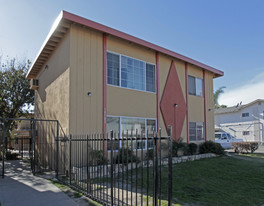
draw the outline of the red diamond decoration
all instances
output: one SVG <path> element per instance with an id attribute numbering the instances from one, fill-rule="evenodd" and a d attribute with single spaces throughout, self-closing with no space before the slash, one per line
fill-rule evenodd
<path id="1" fill-rule="evenodd" d="M 167 130 L 168 132 L 168 126 L 171 125 L 173 130 L 173 140 L 177 140 L 181 138 L 181 134 L 184 123 L 186 112 L 186 105 L 184 97 L 182 90 L 177 73 L 175 66 L 173 61 L 172 61 L 166 84 L 163 93 L 160 105 L 163 118 Z M 177 103 L 177 107 L 173 106 Z"/>

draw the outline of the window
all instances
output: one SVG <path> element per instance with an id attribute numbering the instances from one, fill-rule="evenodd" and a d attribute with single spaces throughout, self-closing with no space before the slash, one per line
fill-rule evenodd
<path id="1" fill-rule="evenodd" d="M 120 68 L 119 61 L 119 55 L 114 54 L 110 53 L 107 53 L 107 80 L 108 84 L 113 84 L 111 85 L 119 86 L 119 72 Z"/>
<path id="2" fill-rule="evenodd" d="M 148 91 L 155 92 L 156 88 L 155 87 L 156 85 L 155 80 L 156 82 L 155 73 L 155 66 L 150 64 L 146 64 L 146 90 Z"/>
<path id="3" fill-rule="evenodd" d="M 202 79 L 191 76 L 188 76 L 188 92 L 190 95 L 203 96 L 203 81 Z"/>
<path id="4" fill-rule="evenodd" d="M 204 140 L 204 129 L 203 122 L 189 122 L 189 131 L 190 141 L 199 141 Z"/>
<path id="5" fill-rule="evenodd" d="M 145 65 L 143 61 L 138 60 L 123 56 L 121 56 L 121 86 L 127 88 L 135 89 L 144 91 L 146 90 L 145 86 L 146 86 L 145 67 Z"/>
<path id="6" fill-rule="evenodd" d="M 242 113 L 242 117 L 249 117 L 249 113 L 248 112 L 246 113 Z"/>
<path id="7" fill-rule="evenodd" d="M 111 131 L 112 131 L 116 134 L 114 135 L 119 137 L 120 125 L 120 118 L 118 117 L 107 117 L 107 132 L 109 135 Z M 118 150 L 119 146 L 119 141 L 115 141 L 117 140 L 113 141 L 113 150 Z M 110 142 L 107 142 L 107 149 L 110 150 L 111 150 L 111 146 Z M 107 137 L 110 138 L 110 136 Z"/>
<path id="8" fill-rule="evenodd" d="M 248 131 L 243 131 L 243 135 L 246 136 L 244 135 L 249 135 L 251 133 Z"/>
<path id="9" fill-rule="evenodd" d="M 114 54 L 110 52 L 107 52 L 107 82 L 109 85 L 120 86 L 120 87 L 133 89 L 143 91 L 156 92 L 156 76 L 155 65 L 147 63 L 146 62 L 129 57 L 117 54 Z"/>
<path id="10" fill-rule="evenodd" d="M 145 135 L 148 131 L 148 136 L 151 137 L 153 136 L 153 131 L 156 131 L 156 120 L 154 119 L 137 118 L 129 117 L 107 117 L 107 132 L 110 132 L 111 130 L 118 131 L 117 132 L 121 131 L 121 133 L 119 133 L 119 137 L 122 138 L 122 132 L 125 137 L 130 137 L 138 138 L 137 142 L 136 140 L 131 141 L 130 139 L 128 142 L 129 147 L 133 146 L 133 149 L 142 149 L 151 148 L 153 144 L 152 141 L 149 141 L 147 146 L 147 141 L 145 140 L 140 140 L 141 137 L 145 137 Z M 123 145 L 118 141 L 117 140 L 114 144 L 113 149 L 116 150 Z M 108 141 L 107 147 L 109 151 L 111 147 L 111 146 Z"/>

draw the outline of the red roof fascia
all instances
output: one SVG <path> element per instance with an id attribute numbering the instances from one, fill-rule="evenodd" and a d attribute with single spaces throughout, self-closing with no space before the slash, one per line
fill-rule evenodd
<path id="1" fill-rule="evenodd" d="M 111 28 L 95 22 L 76 15 L 65 11 L 63 11 L 63 13 L 62 18 L 83 25 L 100 31 L 129 41 L 149 48 L 161 53 L 174 57 L 181 60 L 197 66 L 210 71 L 220 76 L 223 76 L 224 74 L 223 72 L 214 68 L 204 64 L 185 56 L 169 50 L 159 46 L 146 41 L 130 35 L 120 31 Z"/>

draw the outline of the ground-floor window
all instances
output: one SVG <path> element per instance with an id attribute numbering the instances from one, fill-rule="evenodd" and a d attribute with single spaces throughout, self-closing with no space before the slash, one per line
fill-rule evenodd
<path id="1" fill-rule="evenodd" d="M 189 133 L 190 141 L 200 141 L 204 140 L 204 123 L 202 122 L 189 122 Z"/>
<path id="2" fill-rule="evenodd" d="M 133 147 L 133 149 L 147 149 L 147 147 L 151 148 L 152 146 L 152 141 L 150 140 L 147 146 L 147 140 L 140 140 L 140 139 L 145 137 L 148 133 L 148 137 L 152 137 L 154 132 L 156 131 L 156 119 L 145 118 L 129 117 L 124 117 L 108 116 L 107 119 L 107 133 L 109 133 L 113 130 L 115 134 L 115 136 L 120 138 L 125 137 L 132 138 L 136 138 L 139 140 L 129 141 L 127 143 L 129 147 Z M 122 146 L 122 145 L 121 141 L 114 141 L 113 148 L 115 150 Z M 108 150 L 111 150 L 111 146 L 108 142 L 107 146 Z"/>

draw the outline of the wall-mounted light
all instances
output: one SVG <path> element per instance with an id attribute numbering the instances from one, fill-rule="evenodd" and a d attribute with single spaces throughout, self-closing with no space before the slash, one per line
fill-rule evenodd
<path id="1" fill-rule="evenodd" d="M 209 111 L 213 110 L 209 108 L 208 111 Z"/>
<path id="2" fill-rule="evenodd" d="M 44 65 L 46 66 L 43 68 L 48 69 L 48 65 Z"/>
<path id="3" fill-rule="evenodd" d="M 174 107 L 178 107 L 178 103 L 177 105 L 175 102 Z"/>
<path id="4" fill-rule="evenodd" d="M 92 96 L 92 93 L 90 92 L 87 93 L 88 96 Z"/>

